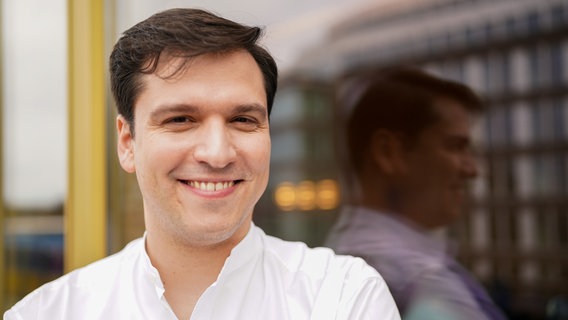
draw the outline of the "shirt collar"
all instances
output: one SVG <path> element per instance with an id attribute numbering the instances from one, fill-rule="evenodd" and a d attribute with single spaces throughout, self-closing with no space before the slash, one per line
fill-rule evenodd
<path id="1" fill-rule="evenodd" d="M 251 222 L 249 230 L 245 237 L 233 248 L 222 269 L 220 274 L 219 279 L 224 276 L 229 274 L 244 265 L 252 259 L 261 251 L 262 247 L 262 243 L 259 238 L 262 231 Z"/>
<path id="2" fill-rule="evenodd" d="M 428 253 L 433 256 L 437 256 L 442 259 L 446 257 L 448 249 L 448 243 L 433 236 L 432 233 L 413 223 L 407 219 L 396 214 L 379 211 L 364 207 L 348 207 L 349 214 L 351 222 L 358 225 L 358 227 L 369 228 L 373 228 L 375 234 L 379 237 L 390 234 L 394 234 L 405 243 L 414 248 L 418 248 L 423 252 Z"/>
<path id="3" fill-rule="evenodd" d="M 158 271 L 152 264 L 146 249 L 146 242 L 147 234 L 145 231 L 141 243 L 141 249 L 142 253 L 141 255 L 143 272 L 153 285 L 157 295 L 161 298 L 164 294 L 165 290 L 161 279 Z"/>
<path id="4" fill-rule="evenodd" d="M 233 248 L 222 269 L 218 278 L 217 282 L 224 276 L 228 275 L 246 263 L 261 251 L 262 247 L 262 243 L 259 238 L 262 231 L 251 222 L 249 230 L 244 238 Z M 145 231 L 141 244 L 143 267 L 144 273 L 153 284 L 158 296 L 162 297 L 165 291 L 163 284 L 158 271 L 152 264 L 148 255 L 145 244 L 147 235 Z"/>

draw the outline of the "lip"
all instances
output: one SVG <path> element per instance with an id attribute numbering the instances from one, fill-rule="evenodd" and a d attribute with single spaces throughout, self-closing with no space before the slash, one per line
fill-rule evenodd
<path id="1" fill-rule="evenodd" d="M 468 193 L 467 188 L 463 185 L 459 185 L 461 186 L 454 186 L 450 189 L 454 196 L 457 201 L 462 202 L 463 202 L 466 197 Z"/>
<path id="2" fill-rule="evenodd" d="M 204 197 L 217 198 L 224 197 L 234 192 L 237 187 L 243 180 L 237 180 L 178 180 L 184 187 L 197 194 Z"/>

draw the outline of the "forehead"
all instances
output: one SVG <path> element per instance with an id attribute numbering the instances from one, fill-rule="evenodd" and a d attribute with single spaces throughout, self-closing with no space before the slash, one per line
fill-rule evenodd
<path id="1" fill-rule="evenodd" d="M 181 52 L 170 52 L 166 51 L 161 54 L 156 62 L 156 69 L 150 74 L 144 76 L 156 76 L 166 80 L 174 80 L 179 79 L 185 76 L 196 76 L 203 72 L 210 73 L 208 74 L 219 72 L 227 74 L 242 71 L 250 73 L 251 77 L 256 72 L 261 75 L 261 70 L 257 63 L 249 52 L 243 49 L 237 49 L 232 51 L 207 53 L 194 56 L 189 56 Z"/>
<path id="2" fill-rule="evenodd" d="M 436 116 L 437 120 L 433 125 L 439 125 L 450 126 L 463 127 L 467 126 L 468 128 L 473 118 L 473 114 L 466 106 L 459 102 L 452 100 L 447 99 L 443 99 L 436 102 L 433 107 L 433 111 Z"/>
<path id="3" fill-rule="evenodd" d="M 142 75 L 142 87 L 136 104 L 137 108 L 142 104 L 146 105 L 173 104 L 185 103 L 189 101 L 202 104 L 228 103 L 232 101 L 237 104 L 259 104 L 266 107 L 266 96 L 262 74 L 254 58 L 245 50 L 232 51 L 234 52 L 205 54 L 189 59 L 183 57 L 167 56 L 161 58 L 154 73 Z"/>
<path id="4" fill-rule="evenodd" d="M 471 131 L 473 119 L 473 115 L 471 111 L 467 109 L 464 105 L 456 101 L 444 99 L 436 102 L 433 107 L 433 111 L 435 115 L 435 121 L 424 129 L 420 135 L 421 137 L 434 135 L 440 137 L 452 136 L 461 137 L 468 137 L 471 135 Z"/>

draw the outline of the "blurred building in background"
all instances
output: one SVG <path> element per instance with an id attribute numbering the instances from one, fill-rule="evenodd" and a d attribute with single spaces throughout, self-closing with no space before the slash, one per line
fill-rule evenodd
<path id="1" fill-rule="evenodd" d="M 324 177 L 341 180 L 343 197 L 349 197 L 349 180 L 337 176 L 335 169 L 342 167 L 341 144 L 336 145 L 339 154 L 327 147 L 339 126 L 332 126 L 326 131 L 319 129 L 323 123 L 346 114 L 348 110 L 332 110 L 332 90 L 345 76 L 397 64 L 408 64 L 420 67 L 440 76 L 465 83 L 478 92 L 486 102 L 487 109 L 475 134 L 483 172 L 473 187 L 468 213 L 447 235 L 459 241 L 459 257 L 486 285 L 498 303 L 515 319 L 545 319 L 547 305 L 556 299 L 568 296 L 568 2 L 561 0 L 454 0 L 442 1 L 430 0 L 379 4 L 336 24 L 326 42 L 307 51 L 291 71 L 284 76 L 272 121 L 274 148 L 271 184 L 275 193 L 283 181 L 297 184 L 303 179 L 317 180 Z M 300 217 L 302 221 L 318 220 L 325 227 L 335 213 L 323 216 L 314 210 Z M 321 112 L 304 125 L 310 118 L 298 113 L 295 120 L 275 111 L 283 109 L 287 111 L 299 109 L 307 113 Z M 318 229 L 310 228 L 311 233 L 305 233 L 303 240 L 319 241 Z"/>

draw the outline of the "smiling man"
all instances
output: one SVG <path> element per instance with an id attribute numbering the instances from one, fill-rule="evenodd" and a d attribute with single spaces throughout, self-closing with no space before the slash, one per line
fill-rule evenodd
<path id="1" fill-rule="evenodd" d="M 143 237 L 130 243 L 121 252 L 70 273 L 34 291 L 5 313 L 4 319 L 288 319 L 328 320 L 333 319 L 401 319 L 384 279 L 361 259 L 337 255 L 325 248 L 310 249 L 301 243 L 287 242 L 267 235 L 251 222 L 254 208 L 268 184 L 271 142 L 269 132 L 269 117 L 276 89 L 277 69 L 274 60 L 257 42 L 261 33 L 260 28 L 244 26 L 201 10 L 173 9 L 156 14 L 126 31 L 116 44 L 110 58 L 111 85 L 119 114 L 116 121 L 118 136 L 117 150 L 120 163 L 125 171 L 135 174 L 142 194 L 146 231 Z"/>
<path id="2" fill-rule="evenodd" d="M 362 257 L 384 276 L 404 319 L 465 319 L 505 319 L 479 284 L 447 252 L 445 245 L 431 236 L 430 232 L 449 225 L 459 218 L 463 209 L 468 182 L 478 175 L 477 165 L 471 151 L 471 127 L 474 116 L 483 109 L 481 102 L 472 90 L 461 84 L 438 78 L 411 67 L 393 67 L 359 80 L 365 87 L 353 106 L 345 131 L 350 163 L 361 192 L 350 205 L 345 208 L 330 235 L 328 244 L 339 252 Z"/>

